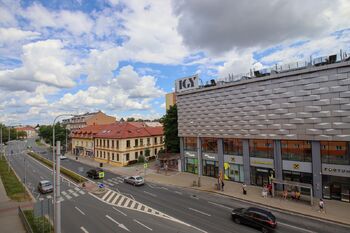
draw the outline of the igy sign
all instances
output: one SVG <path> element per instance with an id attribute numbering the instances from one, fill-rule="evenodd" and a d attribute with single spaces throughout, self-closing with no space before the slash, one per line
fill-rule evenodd
<path id="1" fill-rule="evenodd" d="M 193 75 L 195 76 L 191 76 L 183 78 L 176 80 L 176 92 L 181 92 L 187 90 L 198 88 L 198 79 L 199 79 L 197 75 Z"/>

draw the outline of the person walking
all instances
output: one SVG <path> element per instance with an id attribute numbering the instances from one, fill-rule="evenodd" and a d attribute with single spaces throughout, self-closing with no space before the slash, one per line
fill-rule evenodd
<path id="1" fill-rule="evenodd" d="M 325 204 L 322 198 L 321 198 L 319 202 L 319 212 L 324 213 L 325 213 L 325 208 L 324 210 Z"/>
<path id="2" fill-rule="evenodd" d="M 225 181 L 221 180 L 221 191 L 224 191 L 224 182 Z"/>
<path id="3" fill-rule="evenodd" d="M 242 189 L 243 195 L 246 195 L 247 193 L 246 187 L 247 187 L 245 183 L 242 184 Z"/>

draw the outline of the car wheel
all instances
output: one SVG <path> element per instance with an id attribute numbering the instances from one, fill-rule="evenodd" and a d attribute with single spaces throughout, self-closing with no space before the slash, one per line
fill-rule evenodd
<path id="1" fill-rule="evenodd" d="M 241 222 L 241 220 L 240 219 L 236 217 L 234 220 L 234 221 L 236 224 L 240 224 Z"/>
<path id="2" fill-rule="evenodd" d="M 262 233 L 269 233 L 269 230 L 267 228 L 263 227 L 261 230 Z"/>

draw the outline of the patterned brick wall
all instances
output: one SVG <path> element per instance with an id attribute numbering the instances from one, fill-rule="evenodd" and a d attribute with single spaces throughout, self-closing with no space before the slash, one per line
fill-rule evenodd
<path id="1" fill-rule="evenodd" d="M 197 136 L 197 132 L 203 137 L 213 137 L 226 138 L 230 137 L 243 138 L 255 138 L 317 140 L 331 140 L 350 141 L 350 62 L 345 62 L 319 67 L 314 67 L 302 70 L 274 75 L 207 88 L 177 94 L 177 100 L 179 124 L 179 136 L 184 137 Z"/>

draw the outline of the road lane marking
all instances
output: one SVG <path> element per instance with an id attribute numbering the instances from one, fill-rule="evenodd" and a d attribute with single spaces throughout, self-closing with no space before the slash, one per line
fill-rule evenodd
<path id="1" fill-rule="evenodd" d="M 68 194 L 64 191 L 62 191 L 61 194 L 66 195 Z"/>
<path id="2" fill-rule="evenodd" d="M 126 227 L 126 226 L 120 223 L 119 223 L 114 219 L 108 215 L 105 215 L 108 219 L 115 223 L 121 228 L 127 231 L 131 231 L 127 228 Z"/>
<path id="3" fill-rule="evenodd" d="M 109 195 L 112 190 L 109 190 L 102 198 L 104 201 L 105 199 L 108 195 Z"/>
<path id="4" fill-rule="evenodd" d="M 75 205 L 75 209 L 81 213 L 82 215 L 86 215 L 84 212 L 77 207 Z"/>
<path id="5" fill-rule="evenodd" d="M 79 228 L 85 233 L 90 233 L 82 226 Z"/>
<path id="6" fill-rule="evenodd" d="M 160 187 L 160 189 L 169 190 L 168 188 L 164 187 Z"/>
<path id="7" fill-rule="evenodd" d="M 73 192 L 72 194 L 74 197 L 78 197 L 79 195 L 77 193 Z"/>
<path id="8" fill-rule="evenodd" d="M 114 204 L 115 204 L 120 195 L 121 194 L 117 194 L 111 203 Z"/>
<path id="9" fill-rule="evenodd" d="M 126 198 L 128 198 L 123 196 L 122 196 L 117 205 L 120 206 L 121 204 L 125 199 Z"/>
<path id="10" fill-rule="evenodd" d="M 143 192 L 151 196 L 156 197 L 157 197 L 157 195 L 146 191 Z"/>
<path id="11" fill-rule="evenodd" d="M 231 210 L 234 208 L 229 207 L 216 203 L 208 201 L 208 203 L 218 206 L 224 208 Z"/>
<path id="12" fill-rule="evenodd" d="M 286 223 L 278 222 L 277 224 L 286 226 L 292 228 L 298 229 L 298 230 L 311 233 L 315 233 L 316 232 L 312 231 L 302 228 L 287 224 Z"/>
<path id="13" fill-rule="evenodd" d="M 188 209 L 202 214 L 208 216 L 212 216 L 209 214 L 196 209 L 190 208 L 188 208 Z"/>
<path id="14" fill-rule="evenodd" d="M 191 195 L 190 197 L 194 199 L 199 200 L 199 198 L 195 196 Z"/>
<path id="15" fill-rule="evenodd" d="M 81 190 L 77 187 L 73 188 L 77 191 Z"/>
<path id="16" fill-rule="evenodd" d="M 84 195 L 86 193 L 82 190 L 81 190 L 78 192 L 82 195 Z"/>
<path id="17" fill-rule="evenodd" d="M 180 195 L 182 195 L 182 192 L 177 191 L 173 191 L 176 193 Z"/>
<path id="18" fill-rule="evenodd" d="M 116 193 L 114 192 L 107 198 L 106 202 L 110 202 L 112 198 L 113 198 Z"/>
<path id="19" fill-rule="evenodd" d="M 112 207 L 113 209 L 117 211 L 121 214 L 125 216 L 126 216 L 128 215 L 114 207 Z"/>
<path id="20" fill-rule="evenodd" d="M 135 219 L 134 220 L 135 222 L 142 226 L 151 231 L 153 231 L 151 228 L 142 223 Z"/>

